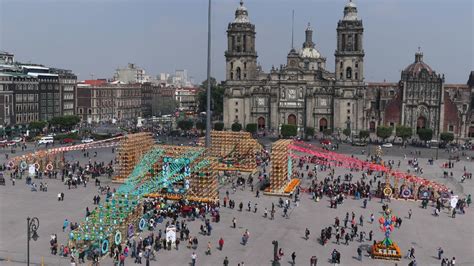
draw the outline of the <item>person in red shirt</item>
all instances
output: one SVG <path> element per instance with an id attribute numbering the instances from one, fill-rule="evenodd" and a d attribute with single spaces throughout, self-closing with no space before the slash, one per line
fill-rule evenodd
<path id="1" fill-rule="evenodd" d="M 218 241 L 219 247 L 219 249 L 222 250 L 223 248 L 224 242 L 223 238 L 220 238 L 219 243 Z"/>

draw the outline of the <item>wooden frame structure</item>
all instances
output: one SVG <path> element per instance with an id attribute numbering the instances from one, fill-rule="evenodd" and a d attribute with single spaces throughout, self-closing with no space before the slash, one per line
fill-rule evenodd
<path id="1" fill-rule="evenodd" d="M 289 153 L 290 147 L 293 143 L 293 140 L 283 139 L 277 141 L 273 143 L 271 153 L 271 164 L 272 170 L 270 174 L 270 186 L 266 189 L 265 194 L 270 195 L 277 195 L 288 196 L 296 186 L 295 181 L 289 181 L 293 175 L 291 167 L 292 163 L 292 159 Z M 291 184 L 291 192 L 286 188 Z"/>
<path id="2" fill-rule="evenodd" d="M 127 135 L 120 140 L 118 151 L 118 162 L 119 160 L 118 174 L 112 178 L 113 182 L 123 183 L 130 174 L 143 155 L 151 149 L 155 143 L 152 137 L 151 133 L 143 132 L 139 133 L 131 134 Z"/>
<path id="3" fill-rule="evenodd" d="M 211 131 L 211 146 L 208 151 L 209 156 L 217 157 L 219 161 L 215 166 L 215 170 L 225 171 L 227 170 L 232 171 L 251 172 L 255 172 L 257 168 L 256 159 L 255 155 L 262 150 L 262 146 L 252 137 L 251 133 L 247 132 L 219 131 Z M 201 139 L 200 144 L 204 143 L 204 139 Z"/>

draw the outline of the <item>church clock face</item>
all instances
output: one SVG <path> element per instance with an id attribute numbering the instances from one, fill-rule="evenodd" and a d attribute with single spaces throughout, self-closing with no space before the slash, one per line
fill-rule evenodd
<path id="1" fill-rule="evenodd" d="M 291 99 L 296 99 L 296 89 L 289 89 L 288 92 L 288 98 Z"/>

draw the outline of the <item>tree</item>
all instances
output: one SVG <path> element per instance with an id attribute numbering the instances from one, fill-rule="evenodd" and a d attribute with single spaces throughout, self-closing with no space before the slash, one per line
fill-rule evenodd
<path id="1" fill-rule="evenodd" d="M 446 143 L 450 142 L 454 140 L 454 134 L 449 132 L 445 132 L 440 134 L 440 139 Z"/>
<path id="2" fill-rule="evenodd" d="M 376 134 L 380 139 L 381 137 L 384 143 L 386 139 L 392 135 L 393 129 L 392 127 L 378 126 L 376 132 Z"/>
<path id="3" fill-rule="evenodd" d="M 315 131 L 313 127 L 306 127 L 305 130 L 305 139 L 309 139 L 309 137 L 313 137 L 315 133 Z"/>
<path id="4" fill-rule="evenodd" d="M 297 134 L 297 129 L 296 125 L 284 124 L 281 127 L 281 135 L 285 138 L 291 137 L 292 136 L 296 136 Z"/>
<path id="5" fill-rule="evenodd" d="M 349 137 L 351 134 L 351 130 L 348 128 L 347 128 L 343 130 L 343 134 L 347 137 Z"/>
<path id="6" fill-rule="evenodd" d="M 206 129 L 206 123 L 202 121 L 197 121 L 196 124 L 196 128 L 201 131 L 202 134 L 202 131 Z"/>
<path id="7" fill-rule="evenodd" d="M 419 129 L 418 129 L 417 133 L 420 139 L 421 140 L 426 142 L 427 141 L 432 140 L 433 134 L 433 130 L 428 128 L 421 128 Z"/>
<path id="8" fill-rule="evenodd" d="M 28 125 L 28 129 L 34 131 L 34 132 L 41 131 L 46 127 L 47 123 L 46 121 L 33 121 Z"/>
<path id="9" fill-rule="evenodd" d="M 359 133 L 359 138 L 363 140 L 365 142 L 368 137 L 370 136 L 370 132 L 366 130 L 361 130 Z"/>
<path id="10" fill-rule="evenodd" d="M 224 87 L 220 85 L 216 82 L 215 78 L 211 77 L 211 107 L 212 115 L 220 117 L 223 113 Z M 201 90 L 198 95 L 199 102 L 198 105 L 198 112 L 207 112 L 207 80 L 204 80 L 200 86 Z"/>
<path id="11" fill-rule="evenodd" d="M 224 123 L 222 122 L 216 122 L 214 125 L 214 130 L 218 131 L 222 131 L 224 128 Z"/>
<path id="12" fill-rule="evenodd" d="M 242 125 L 240 123 L 236 122 L 234 122 L 231 127 L 232 131 L 237 132 L 241 131 L 242 129 Z"/>
<path id="13" fill-rule="evenodd" d="M 246 131 L 252 133 L 250 134 L 255 134 L 257 132 L 258 128 L 258 127 L 256 123 L 249 123 L 251 124 L 247 124 L 246 127 Z"/>
<path id="14" fill-rule="evenodd" d="M 330 136 L 333 132 L 331 128 L 327 128 L 323 130 L 323 135 L 326 137 Z"/>
<path id="15" fill-rule="evenodd" d="M 69 130 L 80 122 L 80 118 L 78 116 L 70 115 L 65 115 L 67 116 L 54 117 L 49 121 L 50 125 L 64 129 L 65 129 Z"/>
<path id="16" fill-rule="evenodd" d="M 402 138 L 402 145 L 404 145 L 407 138 L 409 138 L 412 134 L 412 129 L 409 127 L 403 126 L 401 125 L 396 127 L 396 136 Z"/>
<path id="17" fill-rule="evenodd" d="M 189 131 L 191 129 L 192 129 L 194 123 L 192 122 L 194 121 L 188 120 L 179 120 L 177 124 L 178 128 L 182 129 L 180 130 Z"/>

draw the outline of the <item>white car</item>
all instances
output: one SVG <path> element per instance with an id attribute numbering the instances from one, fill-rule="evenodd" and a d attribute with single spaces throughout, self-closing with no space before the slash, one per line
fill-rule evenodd
<path id="1" fill-rule="evenodd" d="M 85 143 L 90 143 L 95 141 L 91 138 L 87 138 L 85 139 L 84 139 L 80 142 Z"/>
<path id="2" fill-rule="evenodd" d="M 382 147 L 389 148 L 393 147 L 393 144 L 391 143 L 384 143 L 382 146 Z"/>
<path id="3" fill-rule="evenodd" d="M 54 142 L 54 138 L 51 136 L 45 136 L 47 137 L 43 137 L 39 140 L 38 141 L 38 145 L 45 144 L 50 144 Z"/>

